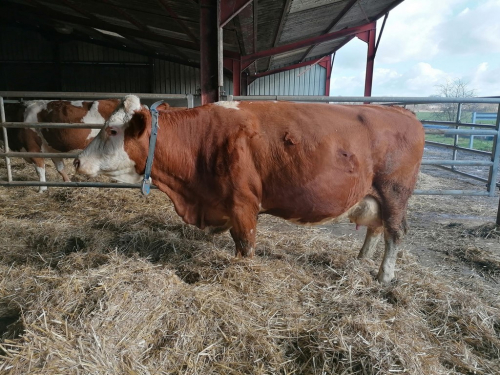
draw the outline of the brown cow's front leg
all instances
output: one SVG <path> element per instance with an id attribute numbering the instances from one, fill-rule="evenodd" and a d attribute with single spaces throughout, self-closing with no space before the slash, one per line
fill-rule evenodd
<path id="1" fill-rule="evenodd" d="M 235 256 L 239 258 L 244 257 L 253 257 L 255 253 L 255 245 L 257 216 L 253 213 L 238 212 L 232 219 L 232 227 L 230 231 L 232 237 L 235 243 Z"/>

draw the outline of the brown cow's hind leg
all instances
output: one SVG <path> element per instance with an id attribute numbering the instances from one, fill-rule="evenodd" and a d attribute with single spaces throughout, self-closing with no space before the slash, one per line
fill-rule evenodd
<path id="1" fill-rule="evenodd" d="M 385 231 L 384 235 L 385 245 L 385 253 L 378 274 L 377 279 L 380 283 L 387 284 L 394 278 L 394 271 L 398 249 L 398 245 L 403 237 L 407 229 L 406 214 L 407 203 L 411 194 L 411 189 L 395 181 L 388 181 L 377 189 L 381 197 L 382 217 L 384 224 Z"/>
<path id="2" fill-rule="evenodd" d="M 358 259 L 368 258 L 372 257 L 375 251 L 377 245 L 381 237 L 381 233 L 383 232 L 383 227 L 379 227 L 374 229 L 368 226 L 365 238 L 364 243 L 358 255 Z"/>

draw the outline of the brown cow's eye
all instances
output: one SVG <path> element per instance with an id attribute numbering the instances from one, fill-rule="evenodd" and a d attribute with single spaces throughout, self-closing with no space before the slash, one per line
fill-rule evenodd
<path id="1" fill-rule="evenodd" d="M 117 130 L 115 129 L 110 129 L 110 135 L 114 136 L 117 135 Z"/>

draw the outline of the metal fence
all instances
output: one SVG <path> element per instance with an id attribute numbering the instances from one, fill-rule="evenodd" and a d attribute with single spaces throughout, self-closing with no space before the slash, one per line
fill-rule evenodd
<path id="1" fill-rule="evenodd" d="M 29 181 L 14 181 L 12 175 L 10 158 L 25 158 L 29 157 L 50 158 L 76 158 L 79 153 L 54 153 L 10 152 L 7 132 L 7 128 L 73 128 L 100 129 L 105 125 L 101 124 L 81 124 L 69 123 L 7 122 L 5 116 L 4 97 L 10 100 L 14 98 L 31 99 L 45 99 L 60 100 L 64 99 L 73 100 L 96 100 L 122 98 L 127 94 L 121 93 L 91 93 L 69 92 L 24 92 L 12 91 L 10 92 L 0 92 L 0 127 L 1 125 L 4 144 L 4 151 L 0 156 L 5 158 L 7 173 L 7 181 L 0 181 L 0 186 L 5 186 L 9 187 L 18 186 L 36 186 L 59 187 L 89 187 L 112 188 L 141 188 L 140 184 L 105 183 L 101 182 L 51 182 Z M 193 94 L 134 94 L 142 100 L 166 100 L 185 101 L 188 108 L 193 108 L 194 104 Z"/>
<path id="2" fill-rule="evenodd" d="M 457 109 L 456 121 L 422 121 L 423 125 L 444 126 L 440 128 L 425 129 L 427 134 L 449 134 L 454 135 L 455 141 L 453 145 L 427 141 L 426 144 L 453 150 L 453 158 L 449 160 L 423 159 L 422 165 L 431 165 L 446 169 L 452 172 L 484 182 L 486 186 L 486 191 L 476 190 L 415 190 L 415 194 L 438 195 L 455 195 L 494 196 L 496 191 L 500 158 L 500 98 L 470 98 L 390 97 L 340 97 L 318 96 L 236 96 L 228 95 L 225 100 L 281 100 L 303 102 L 349 103 L 378 103 L 403 105 L 453 103 L 458 104 Z M 103 124 L 65 124 L 43 123 L 20 123 L 6 122 L 3 101 L 4 97 L 30 98 L 71 99 L 96 99 L 119 98 L 123 97 L 124 93 L 92 93 L 0 92 L 0 104 L 5 150 L 0 156 L 5 158 L 8 171 L 8 182 L 0 181 L 0 186 L 31 186 L 114 187 L 121 188 L 140 187 L 135 184 L 123 184 L 84 182 L 56 182 L 12 181 L 12 176 L 10 170 L 10 157 L 45 157 L 74 158 L 78 154 L 60 153 L 55 154 L 9 152 L 6 127 L 73 128 L 101 128 Z M 494 104 L 498 106 L 498 112 L 495 125 L 486 125 L 461 122 L 461 112 L 463 103 Z M 459 135 L 489 136 L 493 138 L 493 148 L 491 153 L 458 146 L 457 141 Z M 193 107 L 193 95 L 135 94 L 142 99 L 181 99 L 186 101 L 189 108 Z M 454 166 L 484 166 L 489 168 L 489 174 L 487 179 L 456 170 Z M 487 156 L 490 160 L 457 160 L 457 153 L 459 151 Z M 459 129 L 466 126 L 470 129 Z"/>
<path id="3" fill-rule="evenodd" d="M 456 121 L 422 121 L 426 134 L 433 134 L 454 135 L 454 144 L 450 145 L 437 142 L 426 141 L 426 144 L 446 148 L 451 148 L 453 152 L 453 158 L 449 160 L 426 159 L 425 154 L 421 165 L 431 165 L 446 169 L 457 174 L 487 183 L 485 190 L 415 190 L 413 194 L 424 195 L 458 195 L 481 196 L 495 196 L 496 187 L 500 186 L 497 182 L 500 159 L 500 98 L 447 98 L 425 97 L 341 97 L 319 96 L 236 96 L 228 95 L 227 100 L 247 101 L 268 100 L 306 102 L 343 103 L 376 103 L 397 105 L 436 104 L 450 103 L 457 104 Z M 493 104 L 498 106 L 498 110 L 495 125 L 485 125 L 461 122 L 462 105 L 466 103 L 487 104 Z M 493 145 L 492 152 L 486 152 L 458 146 L 458 135 L 493 136 Z M 485 166 L 489 168 L 489 175 L 487 179 L 459 171 L 454 168 L 449 168 L 456 166 Z M 457 154 L 458 150 L 473 154 L 488 156 L 490 160 L 457 160 Z M 426 128 L 426 125 L 438 125 L 442 128 Z M 475 129 L 460 129 L 460 127 L 475 127 Z"/>

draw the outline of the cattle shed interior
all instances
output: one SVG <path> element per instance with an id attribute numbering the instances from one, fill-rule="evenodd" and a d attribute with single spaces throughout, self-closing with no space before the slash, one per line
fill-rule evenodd
<path id="1" fill-rule="evenodd" d="M 218 100 L 225 95 L 329 95 L 329 82 L 334 53 L 356 36 L 367 43 L 365 95 L 370 95 L 374 60 L 378 43 L 375 33 L 377 20 L 385 19 L 390 11 L 403 0 L 132 0 L 3 0 L 0 5 L 0 91 L 121 92 L 183 94 L 192 94 L 201 98 L 203 103 Z"/>

